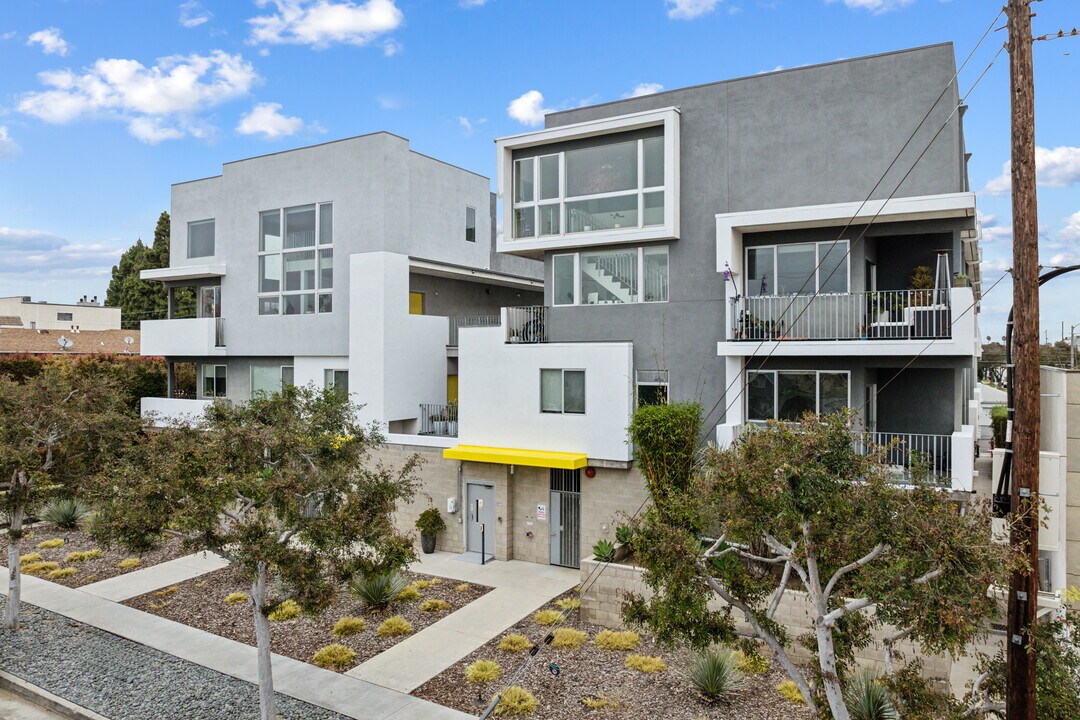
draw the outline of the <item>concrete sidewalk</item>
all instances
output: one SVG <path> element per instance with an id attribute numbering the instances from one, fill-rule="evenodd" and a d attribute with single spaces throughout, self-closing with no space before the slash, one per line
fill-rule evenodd
<path id="1" fill-rule="evenodd" d="M 26 602 L 182 659 L 251 683 L 257 683 L 257 660 L 255 648 L 131 608 L 82 591 L 24 575 L 22 599 Z M 275 691 L 353 718 L 368 720 L 463 720 L 470 716 L 358 678 L 327 671 L 309 664 L 274 654 L 273 661 Z M 6 569 L 0 568 L 0 593 L 7 595 L 8 582 Z"/>
<path id="2" fill-rule="evenodd" d="M 210 551 L 186 556 L 82 586 L 79 590 L 104 599 L 119 602 L 165 587 L 171 586 L 202 575 L 228 566 L 229 562 Z"/>
<path id="3" fill-rule="evenodd" d="M 487 594 L 347 672 L 349 676 L 364 679 L 401 692 L 409 693 L 503 632 L 532 611 L 577 585 L 581 579 L 578 570 L 518 561 L 493 561 L 483 566 L 456 560 L 453 553 L 422 554 L 419 562 L 410 566 L 412 571 L 494 587 Z"/>

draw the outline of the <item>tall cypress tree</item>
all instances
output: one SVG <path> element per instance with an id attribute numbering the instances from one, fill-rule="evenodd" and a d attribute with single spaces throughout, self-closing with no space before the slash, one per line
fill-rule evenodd
<path id="1" fill-rule="evenodd" d="M 137 329 L 142 320 L 161 319 L 167 316 L 167 294 L 165 286 L 159 282 L 145 281 L 140 278 L 141 270 L 168 267 L 170 247 L 170 218 L 168 212 L 162 212 L 158 219 L 154 232 L 152 245 L 147 246 L 140 239 L 122 255 L 117 265 L 112 268 L 112 275 L 105 299 L 106 305 L 122 308 L 122 324 L 124 328 Z M 175 312 L 178 317 L 194 317 L 195 307 L 194 294 L 190 288 L 178 288 L 175 293 Z"/>

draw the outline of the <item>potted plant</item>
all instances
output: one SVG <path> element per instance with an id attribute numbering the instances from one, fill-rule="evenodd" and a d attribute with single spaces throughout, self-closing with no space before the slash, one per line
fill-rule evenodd
<path id="1" fill-rule="evenodd" d="M 441 408 L 434 411 L 431 415 L 435 435 L 446 436 L 448 429 L 448 414 L 445 408 Z"/>
<path id="2" fill-rule="evenodd" d="M 447 434 L 451 437 L 456 437 L 458 433 L 458 410 L 456 402 L 450 402 L 447 407 L 446 413 L 447 415 Z"/>
<path id="3" fill-rule="evenodd" d="M 969 277 L 963 273 L 955 273 L 954 275 L 955 287 L 969 287 L 970 283 Z"/>
<path id="4" fill-rule="evenodd" d="M 436 544 L 437 534 L 446 529 L 446 524 L 437 508 L 431 507 L 421 513 L 415 524 L 416 528 L 421 532 L 421 543 L 422 549 L 425 554 L 430 554 L 434 552 Z"/>
<path id="5" fill-rule="evenodd" d="M 872 292 L 870 295 L 871 313 L 876 323 L 887 323 L 891 321 L 892 317 L 892 312 L 896 306 L 895 298 L 892 293 L 884 292 Z"/>

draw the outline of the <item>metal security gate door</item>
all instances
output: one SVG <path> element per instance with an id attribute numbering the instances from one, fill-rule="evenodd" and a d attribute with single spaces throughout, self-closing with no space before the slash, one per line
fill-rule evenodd
<path id="1" fill-rule="evenodd" d="M 550 564 L 575 568 L 579 567 L 581 555 L 580 540 L 580 471 L 552 469 L 550 481 L 550 511 L 549 516 L 550 538 Z"/>
<path id="2" fill-rule="evenodd" d="M 495 513 L 495 487 L 476 483 L 467 483 L 466 493 L 468 505 L 467 510 L 468 523 L 466 530 L 466 552 L 483 553 L 484 559 L 494 559 L 496 542 Z"/>

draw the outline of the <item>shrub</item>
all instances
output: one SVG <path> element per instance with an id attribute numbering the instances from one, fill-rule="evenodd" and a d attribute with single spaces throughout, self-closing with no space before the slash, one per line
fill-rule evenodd
<path id="1" fill-rule="evenodd" d="M 636 649 L 640 642 L 640 637 L 636 632 L 630 631 L 621 631 L 603 630 L 598 633 L 594 639 L 594 644 L 598 647 L 609 650 L 624 651 L 628 651 Z"/>
<path id="2" fill-rule="evenodd" d="M 463 593 L 467 592 L 472 589 L 470 583 L 461 583 L 454 588 L 457 593 Z"/>
<path id="3" fill-rule="evenodd" d="M 795 704 L 805 704 L 805 700 L 796 684 L 791 680 L 785 680 L 776 686 L 776 690 L 787 700 Z"/>
<path id="4" fill-rule="evenodd" d="M 1007 406 L 1004 405 L 992 406 L 990 414 L 992 434 L 997 448 L 1004 448 L 1006 443 L 1006 434 L 1008 414 Z"/>
<path id="5" fill-rule="evenodd" d="M 555 648 L 562 648 L 574 650 L 583 646 L 588 638 L 586 632 L 570 628 L 559 628 L 554 631 L 551 645 Z"/>
<path id="6" fill-rule="evenodd" d="M 887 690 L 879 681 L 878 674 L 871 669 L 865 668 L 853 674 L 843 692 L 844 702 L 849 710 L 851 720 L 897 720 L 898 716 L 897 710 L 889 698 Z"/>
<path id="7" fill-rule="evenodd" d="M 395 601 L 400 602 L 412 602 L 418 600 L 420 597 L 419 589 L 413 585 L 408 585 L 399 593 L 395 596 Z"/>
<path id="8" fill-rule="evenodd" d="M 336 637 L 345 637 L 358 634 L 366 628 L 366 621 L 362 618 L 347 616 L 339 619 L 332 630 L 332 634 Z"/>
<path id="9" fill-rule="evenodd" d="M 392 637 L 404 635 L 412 632 L 412 627 L 409 622 L 399 615 L 385 619 L 376 631 L 376 635 L 380 637 Z"/>
<path id="10" fill-rule="evenodd" d="M 422 512 L 414 525 L 423 534 L 433 536 L 446 529 L 446 525 L 438 509 L 432 507 Z"/>
<path id="11" fill-rule="evenodd" d="M 39 549 L 51 549 L 60 547 L 65 544 L 65 540 L 61 538 L 56 538 L 52 539 L 46 540 L 40 542 L 35 546 Z"/>
<path id="12" fill-rule="evenodd" d="M 620 544 L 626 544 L 630 542 L 632 537 L 632 528 L 628 525 L 623 524 L 616 527 L 616 542 Z"/>
<path id="13" fill-rule="evenodd" d="M 406 578 L 399 572 L 386 572 L 359 576 L 352 579 L 349 586 L 350 592 L 362 602 L 368 609 L 375 610 L 387 607 L 407 587 Z"/>
<path id="14" fill-rule="evenodd" d="M 131 569 L 136 567 L 141 564 L 141 560 L 137 558 L 126 558 L 118 563 L 117 567 L 121 569 Z"/>
<path id="15" fill-rule="evenodd" d="M 158 591 L 154 593 L 155 596 L 160 597 L 167 597 L 175 594 L 179 592 L 178 586 L 171 586 L 164 589 Z"/>
<path id="16" fill-rule="evenodd" d="M 96 559 L 102 557 L 102 551 L 98 549 L 93 549 L 88 551 L 76 552 L 69 553 L 65 558 L 65 562 L 72 563 L 79 562 L 83 562 L 87 560 Z"/>
<path id="17" fill-rule="evenodd" d="M 525 716 L 531 714 L 539 707 L 539 702 L 532 693 L 519 686 L 512 686 L 503 692 L 494 710 L 494 715 Z"/>
<path id="18" fill-rule="evenodd" d="M 268 620 L 272 622 L 285 622 L 294 620 L 300 617 L 302 611 L 300 607 L 294 600 L 288 599 L 274 607 L 267 615 Z"/>
<path id="19" fill-rule="evenodd" d="M 436 598 L 431 598 L 422 602 L 419 607 L 421 611 L 430 612 L 443 612 L 451 609 L 451 604 L 444 600 Z"/>
<path id="20" fill-rule="evenodd" d="M 759 652 L 750 652 L 749 654 L 743 650 L 736 650 L 737 666 L 740 671 L 748 675 L 757 675 L 766 673 L 770 667 L 770 661 Z"/>
<path id="21" fill-rule="evenodd" d="M 90 514 L 90 508 L 82 501 L 72 498 L 57 498 L 48 503 L 42 510 L 40 518 L 60 528 L 72 530 L 78 528 L 83 519 Z"/>
<path id="22" fill-rule="evenodd" d="M 607 540 L 601 539 L 594 544 L 593 549 L 593 556 L 597 561 L 607 563 L 613 562 L 615 558 L 615 548 L 614 544 Z"/>
<path id="23" fill-rule="evenodd" d="M 19 562 L 20 566 L 30 563 L 36 562 L 42 560 L 42 554 L 35 552 L 26 554 L 19 557 Z"/>
<path id="24" fill-rule="evenodd" d="M 31 575 L 43 574 L 55 570 L 59 568 L 59 563 L 51 561 L 40 561 L 25 564 L 21 566 L 21 572 Z"/>
<path id="25" fill-rule="evenodd" d="M 532 618 L 535 623 L 542 626 L 550 626 L 556 623 L 561 617 L 561 613 L 555 610 L 549 609 L 541 610 L 535 613 Z"/>
<path id="26" fill-rule="evenodd" d="M 580 608 L 580 600 L 577 598 L 561 598 L 555 601 L 556 605 L 565 611 L 571 611 Z"/>
<path id="27" fill-rule="evenodd" d="M 356 655 L 355 651 L 343 645 L 335 643 L 324 647 L 318 650 L 312 657 L 312 663 L 323 668 L 338 671 L 342 671 L 347 669 L 352 666 L 355 661 Z"/>
<path id="28" fill-rule="evenodd" d="M 234 592 L 227 595 L 224 599 L 225 604 L 232 606 L 241 604 L 247 601 L 248 597 L 245 593 L 239 592 Z"/>
<path id="29" fill-rule="evenodd" d="M 645 673 L 655 673 L 663 671 L 667 669 L 667 665 L 665 661 L 658 657 L 634 654 L 626 657 L 625 662 L 626 667 Z"/>
<path id="30" fill-rule="evenodd" d="M 721 699 L 736 693 L 743 684 L 743 676 L 738 667 L 740 653 L 727 649 L 710 649 L 701 654 L 690 667 L 690 678 L 700 693 L 708 699 Z"/>
<path id="31" fill-rule="evenodd" d="M 495 661 L 482 659 L 474 662 L 467 666 L 465 670 L 465 677 L 467 682 L 471 684 L 485 684 L 493 681 L 499 678 L 501 674 L 501 667 Z"/>
<path id="32" fill-rule="evenodd" d="M 47 573 L 47 578 L 52 579 L 56 579 L 66 577 L 73 575 L 77 572 L 76 568 L 72 567 L 53 570 Z"/>
<path id="33" fill-rule="evenodd" d="M 521 634 L 511 633 L 502 637 L 498 645 L 498 649 L 502 651 L 516 653 L 525 651 L 532 648 L 533 644 L 528 638 Z"/>

